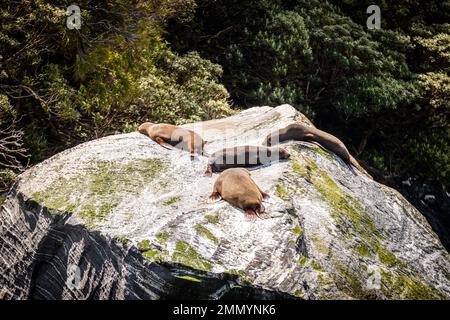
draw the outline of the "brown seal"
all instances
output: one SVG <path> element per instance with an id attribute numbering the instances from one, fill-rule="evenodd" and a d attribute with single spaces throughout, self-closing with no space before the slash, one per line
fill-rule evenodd
<path id="1" fill-rule="evenodd" d="M 231 168 L 222 172 L 215 182 L 214 184 L 213 191 L 209 198 L 212 200 L 218 200 L 221 198 L 231 204 L 244 210 L 246 217 L 251 218 L 258 217 L 266 211 L 262 203 L 263 199 L 269 198 L 269 195 L 262 191 L 256 184 L 250 176 L 250 174 L 245 168 Z"/>
<path id="2" fill-rule="evenodd" d="M 243 167 L 249 167 L 263 165 L 279 159 L 288 159 L 290 156 L 289 152 L 283 148 L 277 147 L 251 146 L 239 146 L 235 147 L 225 148 L 215 152 L 209 156 L 208 165 L 204 175 L 211 176 L 213 172 L 220 172 L 228 168 Z"/>
<path id="3" fill-rule="evenodd" d="M 171 147 L 175 147 L 179 149 L 190 151 L 191 156 L 198 154 L 203 155 L 203 149 L 206 142 L 197 134 L 193 131 L 177 126 L 163 123 L 159 124 L 155 124 L 150 122 L 145 122 L 139 126 L 138 131 L 148 136 L 157 143 L 166 148 L 171 149 Z"/>
<path id="4" fill-rule="evenodd" d="M 356 166 L 354 163 L 354 159 L 350 154 L 343 142 L 336 137 L 326 132 L 310 126 L 294 123 L 296 124 L 291 124 L 282 129 L 273 132 L 267 136 L 263 142 L 263 145 L 269 146 L 288 140 L 293 140 L 315 142 L 324 148 L 333 152 L 341 158 L 349 167 L 352 171 L 351 164 Z"/>

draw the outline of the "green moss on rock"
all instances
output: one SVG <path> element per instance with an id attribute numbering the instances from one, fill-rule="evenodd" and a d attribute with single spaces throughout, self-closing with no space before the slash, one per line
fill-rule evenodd
<path id="1" fill-rule="evenodd" d="M 54 181 L 45 189 L 31 195 L 31 198 L 56 213 L 61 212 L 70 212 L 76 214 L 84 219 L 88 227 L 92 227 L 95 222 L 104 218 L 125 199 L 131 194 L 139 193 L 149 182 L 159 177 L 161 172 L 163 172 L 167 165 L 161 160 L 156 158 L 151 158 L 132 161 L 125 164 L 105 161 L 96 162 L 79 174 L 75 176 L 66 178 L 62 176 Z"/>
<path id="2" fill-rule="evenodd" d="M 319 274 L 318 273 L 317 282 L 318 286 L 317 287 L 319 290 L 318 294 L 320 300 L 328 300 L 339 299 L 343 297 L 339 295 L 335 291 L 336 285 L 333 279 L 330 275 L 329 273 L 323 272 Z"/>
<path id="3" fill-rule="evenodd" d="M 320 253 L 324 255 L 328 255 L 329 254 L 329 250 L 328 246 L 323 239 L 321 239 L 318 235 L 314 234 L 309 237 L 315 249 Z"/>
<path id="4" fill-rule="evenodd" d="M 348 241 L 358 240 L 355 250 L 355 256 L 363 257 L 373 260 L 377 265 L 380 261 L 389 271 L 389 278 L 383 280 L 382 289 L 385 297 L 405 299 L 422 299 L 442 297 L 442 293 L 428 285 L 425 280 L 418 277 L 405 276 L 412 274 L 409 265 L 396 256 L 384 243 L 385 239 L 361 203 L 342 188 L 323 170 L 319 168 L 315 162 L 305 154 L 300 155 L 293 153 L 294 155 L 291 160 L 293 172 L 312 184 L 322 200 L 328 204 L 331 216 L 335 221 L 337 231 Z M 339 262 L 333 258 L 333 264 L 337 272 L 332 275 L 334 282 L 340 291 L 355 299 L 367 299 L 376 298 L 379 294 L 366 284 L 370 275 L 366 264 L 356 260 L 349 266 L 345 267 Z M 310 237 L 314 248 L 321 252 L 325 252 L 318 241 L 314 237 Z M 308 262 L 314 268 L 316 261 L 301 257 L 298 262 L 303 265 Z"/>
<path id="5" fill-rule="evenodd" d="M 389 299 L 403 299 L 412 300 L 435 299 L 445 299 L 445 295 L 437 289 L 431 287 L 422 279 L 418 277 L 404 274 L 401 270 L 393 269 L 395 271 L 388 271 L 379 267 L 381 278 L 380 289 L 384 296 Z M 341 291 L 356 299 L 370 299 L 374 297 L 375 292 L 368 285 L 370 275 L 366 268 L 353 269 L 347 268 L 337 262 L 336 268 L 339 272 L 335 277 L 336 284 Z"/>
<path id="6" fill-rule="evenodd" d="M 230 269 L 230 270 L 225 271 L 224 273 L 233 275 L 237 275 L 241 277 L 245 277 L 246 275 L 245 271 L 243 270 Z"/>
<path id="7" fill-rule="evenodd" d="M 201 257 L 187 242 L 180 240 L 176 242 L 176 247 L 174 252 L 172 256 L 172 261 L 178 263 L 185 265 L 194 269 L 205 271 L 212 271 L 212 265 Z"/>
<path id="8" fill-rule="evenodd" d="M 348 268 L 338 263 L 336 266 L 338 273 L 335 277 L 335 282 L 339 290 L 356 299 L 365 299 L 371 296 L 370 294 L 363 284 L 364 283 L 360 280 L 364 277 L 360 273 L 354 270 Z"/>
<path id="9" fill-rule="evenodd" d="M 391 266 L 395 265 L 398 261 L 397 257 L 390 251 L 385 248 L 381 246 L 377 246 L 377 254 L 381 262 L 387 266 Z"/>
<path id="10" fill-rule="evenodd" d="M 393 298 L 413 300 L 424 300 L 449 299 L 442 292 L 429 286 L 420 279 L 416 277 L 399 274 L 392 273 L 385 270 L 381 270 L 382 282 L 385 284 L 382 287 L 383 292 L 389 297 Z"/>
<path id="11" fill-rule="evenodd" d="M 236 275 L 240 277 L 244 282 L 249 283 L 251 283 L 255 280 L 250 276 L 243 270 L 230 269 L 230 270 L 225 271 L 224 273 L 232 275 Z"/>
<path id="12" fill-rule="evenodd" d="M 145 239 L 141 241 L 137 244 L 138 249 L 141 251 L 141 252 L 150 250 L 151 246 L 151 244 L 150 240 L 146 239 Z"/>
<path id="13" fill-rule="evenodd" d="M 165 245 L 168 240 L 170 237 L 170 233 L 168 232 L 161 232 L 156 235 L 156 239 L 161 245 Z"/>
<path id="14" fill-rule="evenodd" d="M 310 262 L 311 267 L 315 270 L 318 271 L 323 272 L 324 270 L 324 269 L 320 263 L 318 261 L 311 259 Z"/>
<path id="15" fill-rule="evenodd" d="M 214 214 L 216 215 L 205 215 L 205 219 L 209 222 L 208 223 L 214 224 L 218 224 L 220 219 L 220 218 L 218 214 Z"/>
<path id="16" fill-rule="evenodd" d="M 191 276 L 175 276 L 178 278 L 189 281 L 193 282 L 197 282 L 198 283 L 202 282 L 201 280 Z"/>
<path id="17" fill-rule="evenodd" d="M 371 253 L 370 249 L 364 244 L 362 243 L 358 245 L 356 249 L 359 255 L 363 257 L 371 257 Z"/>
<path id="18" fill-rule="evenodd" d="M 116 239 L 121 243 L 123 244 L 121 245 L 127 246 L 129 242 L 129 239 L 124 236 L 118 236 Z"/>
<path id="19" fill-rule="evenodd" d="M 276 194 L 279 198 L 283 200 L 288 201 L 290 200 L 290 198 L 286 189 L 283 185 L 284 184 L 278 183 L 276 186 Z"/>
<path id="20" fill-rule="evenodd" d="M 298 260 L 299 265 L 303 266 L 308 262 L 308 258 L 306 256 L 302 255 L 301 254 Z"/>
<path id="21" fill-rule="evenodd" d="M 7 197 L 6 194 L 0 194 L 0 207 L 3 205 L 6 200 Z"/>
<path id="22" fill-rule="evenodd" d="M 292 160 L 291 163 L 292 170 L 296 173 L 304 177 L 305 178 L 309 178 L 309 176 L 307 168 L 301 164 L 296 160 Z"/>
<path id="23" fill-rule="evenodd" d="M 311 147 L 315 152 L 319 154 L 325 158 L 329 160 L 333 160 L 333 158 L 331 154 L 329 152 L 318 146 L 315 145 Z"/>
<path id="24" fill-rule="evenodd" d="M 301 227 L 297 226 L 296 225 L 293 229 L 293 232 L 297 237 L 302 235 L 303 231 Z"/>
<path id="25" fill-rule="evenodd" d="M 304 294 L 303 290 L 299 289 L 295 291 L 294 295 L 299 298 L 301 298 L 305 295 Z"/>
<path id="26" fill-rule="evenodd" d="M 181 198 L 182 197 L 176 196 L 175 197 L 171 197 L 163 202 L 164 205 L 166 206 L 170 206 L 178 202 Z"/>
<path id="27" fill-rule="evenodd" d="M 210 230 L 200 224 L 196 224 L 195 229 L 199 235 L 210 240 L 216 244 L 216 245 L 220 243 L 220 240 L 216 237 L 214 235 Z"/>
<path id="28" fill-rule="evenodd" d="M 156 250 L 148 250 L 144 252 L 143 251 L 142 255 L 146 260 L 151 261 L 157 261 L 159 262 L 164 260 L 167 255 L 167 251 L 163 251 L 163 252 Z"/>
<path id="29" fill-rule="evenodd" d="M 321 170 L 313 160 L 306 156 L 302 156 L 307 166 L 302 166 L 297 160 L 293 159 L 293 170 L 312 183 L 322 199 L 327 203 L 331 210 L 331 217 L 335 220 L 338 227 L 342 232 L 346 232 L 345 236 L 349 236 L 364 240 L 365 244 L 364 247 L 358 246 L 356 249 L 355 255 L 370 257 L 370 252 L 376 252 L 381 262 L 388 266 L 400 263 L 395 255 L 383 245 L 383 237 L 368 214 L 365 211 L 360 202 L 340 187 L 329 177 L 325 171 Z M 320 251 L 320 244 L 315 247 Z"/>

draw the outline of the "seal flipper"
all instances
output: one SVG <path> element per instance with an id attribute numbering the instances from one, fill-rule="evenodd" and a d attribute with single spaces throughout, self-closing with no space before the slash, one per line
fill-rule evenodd
<path id="1" fill-rule="evenodd" d="M 305 135 L 304 133 L 304 141 L 313 141 L 315 138 L 314 134 L 310 133 L 306 133 Z"/>
<path id="2" fill-rule="evenodd" d="M 261 203 L 261 206 L 259 208 L 255 209 L 255 212 L 258 217 L 259 218 L 263 220 L 266 219 L 271 218 L 271 217 L 270 213 L 267 213 L 264 206 Z"/>
<path id="3" fill-rule="evenodd" d="M 209 197 L 208 202 L 209 203 L 211 203 L 219 201 L 223 198 L 221 196 L 218 191 L 213 191 Z"/>
<path id="4" fill-rule="evenodd" d="M 173 146 L 172 146 L 166 142 L 160 137 L 156 137 L 155 139 L 155 143 L 156 142 L 161 146 L 169 150 L 173 150 Z"/>
<path id="5" fill-rule="evenodd" d="M 197 154 L 195 146 L 195 139 L 193 135 L 191 133 L 190 142 L 189 148 L 191 161 L 195 159 L 198 154 Z"/>
<path id="6" fill-rule="evenodd" d="M 264 214 L 265 212 L 265 206 L 261 204 L 256 210 L 257 214 L 258 213 Z"/>
<path id="7" fill-rule="evenodd" d="M 246 209 L 244 213 L 245 215 L 246 220 L 249 220 L 251 222 L 255 221 L 255 220 L 257 216 L 256 211 L 252 210 L 254 209 L 249 208 L 247 209 Z"/>

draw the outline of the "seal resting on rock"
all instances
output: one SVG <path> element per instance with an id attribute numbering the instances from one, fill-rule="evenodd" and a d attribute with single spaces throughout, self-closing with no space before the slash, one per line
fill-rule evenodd
<path id="1" fill-rule="evenodd" d="M 203 155 L 203 149 L 206 142 L 197 134 L 193 131 L 177 126 L 163 123 L 159 124 L 155 124 L 150 122 L 145 122 L 138 127 L 138 131 L 148 136 L 153 140 L 162 146 L 168 149 L 175 147 L 179 149 L 186 150 L 190 153 L 192 158 L 196 154 Z"/>
<path id="2" fill-rule="evenodd" d="M 243 168 L 231 168 L 222 172 L 215 182 L 212 193 L 209 197 L 211 201 L 216 201 L 222 199 L 237 207 L 243 209 L 247 218 L 254 219 L 255 216 L 261 217 L 261 214 L 264 214 L 265 210 L 264 206 L 262 204 L 263 199 L 269 198 L 269 195 L 262 191 L 253 180 L 250 176 L 249 171 Z"/>
<path id="3" fill-rule="evenodd" d="M 289 152 L 283 148 L 277 147 L 249 146 L 239 146 L 235 147 L 226 148 L 216 151 L 212 154 L 209 157 L 207 168 L 204 175 L 211 176 L 213 172 L 220 172 L 228 168 L 243 167 L 249 167 L 267 164 L 268 163 L 280 159 L 288 159 L 290 156 Z"/>
<path id="4" fill-rule="evenodd" d="M 353 171 L 351 164 L 358 168 L 361 167 L 356 163 L 355 165 L 356 160 L 352 157 L 343 142 L 336 137 L 326 132 L 310 126 L 294 123 L 296 124 L 291 124 L 279 130 L 273 132 L 268 135 L 263 142 L 263 145 L 271 146 L 284 141 L 291 140 L 315 142 L 324 148 L 331 151 L 340 157 L 349 167 Z"/>

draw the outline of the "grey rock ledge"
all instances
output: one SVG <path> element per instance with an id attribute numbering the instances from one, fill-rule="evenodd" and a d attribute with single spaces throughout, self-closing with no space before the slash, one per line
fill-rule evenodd
<path id="1" fill-rule="evenodd" d="M 437 237 L 421 214 L 396 191 L 378 183 L 361 173 L 354 175 L 338 157 L 306 142 L 291 142 L 284 144 L 292 154 L 291 160 L 277 162 L 251 171 L 253 180 L 272 197 L 265 205 L 272 218 L 247 222 L 242 211 L 223 201 L 211 204 L 206 201 L 217 175 L 210 178 L 202 176 L 208 160 L 204 157 L 191 161 L 187 152 L 166 150 L 138 132 L 111 136 L 88 142 L 58 154 L 23 173 L 9 194 L 0 212 L 0 299 L 155 299 L 184 298 L 215 299 L 225 298 L 382 299 L 448 299 L 450 295 L 450 258 Z M 186 125 L 199 133 L 209 142 L 206 151 L 210 153 L 225 146 L 260 144 L 268 133 L 295 121 L 309 121 L 288 104 L 275 107 L 255 107 L 227 118 Z"/>

